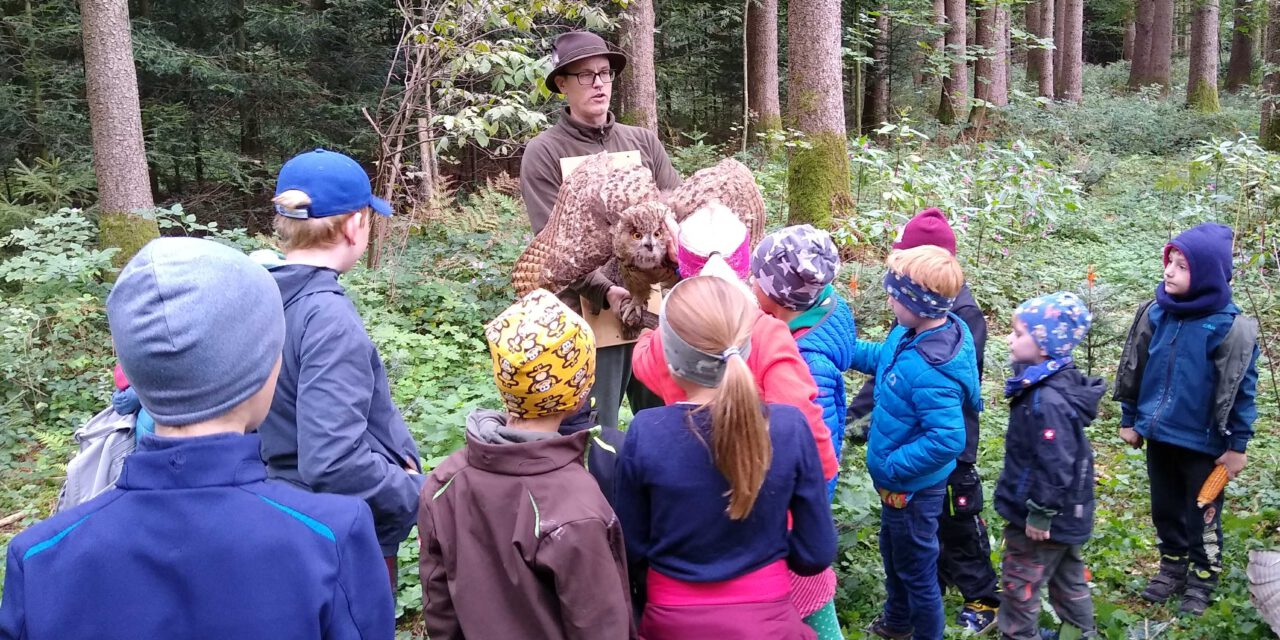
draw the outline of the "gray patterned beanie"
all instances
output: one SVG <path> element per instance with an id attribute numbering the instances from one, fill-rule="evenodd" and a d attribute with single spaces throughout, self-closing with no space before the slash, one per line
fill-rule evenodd
<path id="1" fill-rule="evenodd" d="M 834 280 L 840 267 L 839 255 L 829 234 L 807 224 L 783 228 L 764 237 L 753 252 L 750 268 L 753 278 L 770 300 L 790 310 L 805 310 L 812 306 L 826 286 Z"/>

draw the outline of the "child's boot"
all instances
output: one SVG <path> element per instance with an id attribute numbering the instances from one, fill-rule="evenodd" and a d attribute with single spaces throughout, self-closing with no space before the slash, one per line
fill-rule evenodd
<path id="1" fill-rule="evenodd" d="M 1201 616 L 1211 603 L 1213 590 L 1217 587 L 1218 576 L 1211 571 L 1197 568 L 1189 572 L 1180 608 L 1181 613 L 1189 614 L 1197 617 Z"/>
<path id="2" fill-rule="evenodd" d="M 1151 578 L 1141 595 L 1143 599 L 1157 604 L 1166 602 L 1170 597 L 1183 591 L 1186 586 L 1188 569 L 1186 558 L 1162 556 L 1158 573 Z"/>

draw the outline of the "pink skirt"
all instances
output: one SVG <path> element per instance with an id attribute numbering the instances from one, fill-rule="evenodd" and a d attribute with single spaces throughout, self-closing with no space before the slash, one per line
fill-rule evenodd
<path id="1" fill-rule="evenodd" d="M 665 576 L 651 569 L 648 573 L 648 599 L 639 628 L 640 640 L 673 640 L 713 638 L 767 638 L 779 640 L 816 640 L 816 633 L 804 623 L 799 613 L 792 604 L 789 574 L 784 561 L 778 561 L 752 573 L 727 581 L 712 583 L 690 583 Z"/>

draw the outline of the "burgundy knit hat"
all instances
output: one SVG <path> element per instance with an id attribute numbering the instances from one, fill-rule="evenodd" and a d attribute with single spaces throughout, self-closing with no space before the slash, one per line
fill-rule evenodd
<path id="1" fill-rule="evenodd" d="M 945 249 L 954 256 L 956 252 L 956 240 L 955 235 L 944 213 L 939 208 L 928 208 L 919 213 L 906 223 L 897 241 L 891 246 L 895 249 L 909 249 L 921 246 L 930 245 Z"/>

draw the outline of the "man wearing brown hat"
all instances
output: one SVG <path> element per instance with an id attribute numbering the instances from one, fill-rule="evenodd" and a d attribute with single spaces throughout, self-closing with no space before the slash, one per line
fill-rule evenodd
<path id="1" fill-rule="evenodd" d="M 554 42 L 551 59 L 552 69 L 545 81 L 549 90 L 564 96 L 566 104 L 556 125 L 537 136 L 526 145 L 521 164 L 521 191 L 534 234 L 546 226 L 563 178 L 561 159 L 594 155 L 603 152 L 638 155 L 640 163 L 651 171 L 660 190 L 667 191 L 680 185 L 680 179 L 658 137 L 648 129 L 617 123 L 610 107 L 612 83 L 628 62 L 625 55 L 610 49 L 603 39 L 595 33 L 576 31 L 560 35 Z M 633 343 L 599 347 L 597 351 L 597 381 L 591 395 L 599 415 L 599 424 L 607 429 L 615 427 L 623 392 L 630 399 L 633 410 L 661 405 L 660 400 L 631 377 L 631 355 Z M 596 271 L 574 284 L 560 298 L 580 313 L 579 296 L 585 297 L 598 308 L 616 308 L 628 295 L 625 289 Z"/>

